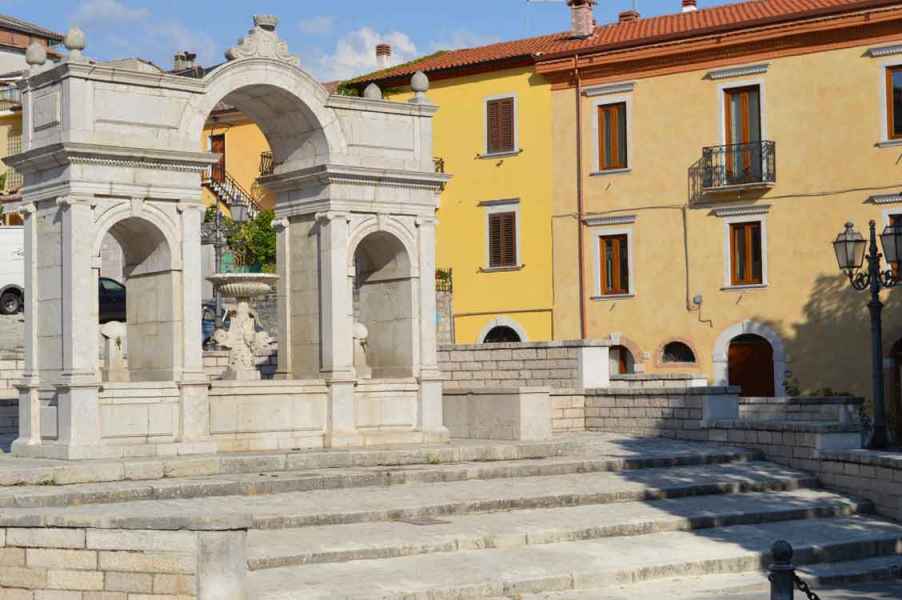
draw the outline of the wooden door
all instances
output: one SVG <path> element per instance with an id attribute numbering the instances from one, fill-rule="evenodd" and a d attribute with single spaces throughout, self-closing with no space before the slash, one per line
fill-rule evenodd
<path id="1" fill-rule="evenodd" d="M 761 153 L 760 148 L 761 134 L 760 93 L 758 85 L 725 90 L 725 110 L 726 164 L 728 178 L 735 180 L 746 180 L 761 174 Z"/>
<path id="2" fill-rule="evenodd" d="M 212 153 L 220 155 L 219 163 L 213 164 L 211 176 L 212 180 L 219 182 L 225 181 L 226 150 L 225 137 L 224 133 L 210 136 L 210 149 Z"/>
<path id="3" fill-rule="evenodd" d="M 773 349 L 765 339 L 754 335 L 736 337 L 730 344 L 728 355 L 728 378 L 730 386 L 739 386 L 743 397 L 773 397 L 775 394 Z"/>

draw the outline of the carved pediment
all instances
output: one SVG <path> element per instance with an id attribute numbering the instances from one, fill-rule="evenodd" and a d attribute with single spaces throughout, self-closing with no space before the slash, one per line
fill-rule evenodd
<path id="1" fill-rule="evenodd" d="M 254 27 L 247 35 L 240 39 L 238 45 L 229 49 L 226 53 L 226 58 L 230 61 L 248 58 L 268 58 L 278 60 L 296 66 L 300 66 L 300 59 L 289 52 L 287 43 L 279 37 L 275 31 L 278 24 L 278 18 L 271 15 L 255 15 L 254 20 Z"/>

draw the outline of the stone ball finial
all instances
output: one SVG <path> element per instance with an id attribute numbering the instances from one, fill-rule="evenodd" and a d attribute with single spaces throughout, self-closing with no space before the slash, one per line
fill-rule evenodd
<path id="1" fill-rule="evenodd" d="M 430 85 L 428 77 L 421 71 L 417 71 L 413 76 L 411 80 L 411 89 L 418 94 L 425 94 L 429 89 Z"/>
<path id="2" fill-rule="evenodd" d="M 364 97 L 368 99 L 383 99 L 382 89 L 375 83 L 371 83 L 364 89 Z"/>
<path id="3" fill-rule="evenodd" d="M 353 338 L 361 340 L 366 340 L 368 337 L 368 328 L 364 324 L 359 322 L 355 322 L 353 328 Z"/>
<path id="4" fill-rule="evenodd" d="M 279 17 L 272 15 L 254 15 L 254 25 L 268 31 L 275 31 L 279 22 Z"/>
<path id="5" fill-rule="evenodd" d="M 25 56 L 26 63 L 33 68 L 40 66 L 46 63 L 47 59 L 47 52 L 46 47 L 34 40 L 27 48 Z"/>
<path id="6" fill-rule="evenodd" d="M 69 29 L 64 39 L 64 44 L 69 52 L 69 61 L 79 61 L 83 59 L 82 49 L 83 51 L 86 46 L 86 40 L 84 32 L 76 26 L 74 26 Z"/>

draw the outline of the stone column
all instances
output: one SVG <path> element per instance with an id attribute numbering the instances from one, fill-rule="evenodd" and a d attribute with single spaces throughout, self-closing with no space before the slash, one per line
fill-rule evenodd
<path id="1" fill-rule="evenodd" d="M 22 381 L 16 384 L 19 394 L 18 414 L 19 418 L 18 426 L 19 430 L 18 437 L 13 443 L 14 452 L 17 447 L 39 445 L 41 440 L 40 405 L 39 390 L 40 382 L 38 357 L 37 324 L 40 317 L 38 297 L 36 249 L 37 240 L 36 209 L 32 203 L 19 208 L 24 221 L 24 262 L 25 266 L 24 279 L 25 300 L 24 311 L 25 320 L 24 331 L 24 359 L 25 367 Z"/>
<path id="2" fill-rule="evenodd" d="M 62 215 L 62 347 L 63 369 L 60 382 L 56 384 L 58 403 L 59 443 L 71 447 L 97 445 L 100 439 L 100 428 L 98 402 L 98 299 L 97 280 L 94 274 L 93 246 L 96 232 L 93 221 L 93 211 L 90 199 L 66 197 L 58 200 Z"/>
<path id="3" fill-rule="evenodd" d="M 278 342 L 278 362 L 275 379 L 293 379 L 291 331 L 292 314 L 291 301 L 291 263 L 290 224 L 288 217 L 272 221 L 272 226 L 276 233 L 277 238 L 276 259 L 279 280 L 277 284 L 277 304 L 278 326 L 277 336 Z"/>
<path id="4" fill-rule="evenodd" d="M 349 248 L 349 219 L 347 214 L 334 212 L 317 214 L 320 246 L 319 262 L 320 276 L 321 343 L 321 370 L 329 387 L 329 398 L 325 444 L 330 447 L 362 445 L 362 437 L 356 429 L 354 398 L 355 377 L 353 367 L 353 304 L 352 293 L 348 280 Z"/>
<path id="5" fill-rule="evenodd" d="M 201 224 L 204 207 L 199 203 L 185 203 L 180 206 L 181 220 L 182 267 L 181 278 L 182 298 L 173 300 L 182 303 L 181 362 L 182 366 L 179 384 L 181 394 L 180 437 L 181 442 L 195 442 L 209 439 L 210 433 L 209 425 L 210 415 L 208 392 L 209 379 L 204 370 L 202 342 L 202 276 Z"/>
<path id="6" fill-rule="evenodd" d="M 426 441 L 447 441 L 449 434 L 443 423 L 442 388 L 442 376 L 437 364 L 435 274 L 435 242 L 436 220 L 432 218 L 418 218 L 419 274 L 419 289 L 417 294 L 419 301 L 419 384 L 418 429 L 423 432 Z"/>

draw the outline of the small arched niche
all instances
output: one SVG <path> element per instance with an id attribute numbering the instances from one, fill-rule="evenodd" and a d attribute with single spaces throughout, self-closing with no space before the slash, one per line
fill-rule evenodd
<path id="1" fill-rule="evenodd" d="M 402 242 L 391 233 L 380 231 L 369 234 L 363 238 L 355 250 L 354 309 L 355 319 L 367 328 L 366 358 L 374 378 L 397 378 L 413 376 L 414 306 L 410 258 Z"/>
<path id="2" fill-rule="evenodd" d="M 489 331 L 485 336 L 482 343 L 490 344 L 495 343 L 518 343 L 523 341 L 520 335 L 516 330 L 509 326 L 503 325 L 498 325 L 489 330 Z"/>
<path id="3" fill-rule="evenodd" d="M 626 375 L 635 373 L 635 359 L 633 353 L 624 345 L 614 345 L 609 348 L 610 364 L 610 375 Z"/>
<path id="4" fill-rule="evenodd" d="M 678 340 L 674 340 L 664 345 L 661 352 L 661 363 L 664 365 L 676 365 L 695 364 L 697 359 L 693 350 L 687 343 Z"/>

